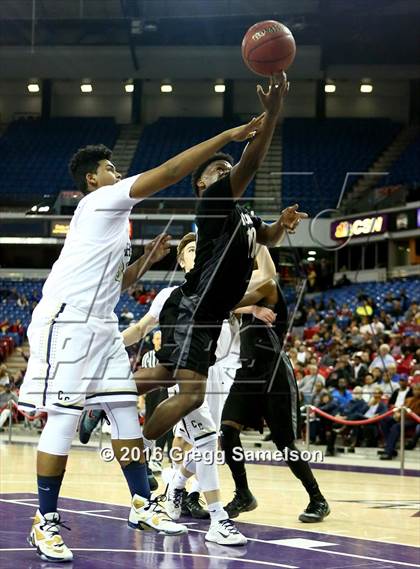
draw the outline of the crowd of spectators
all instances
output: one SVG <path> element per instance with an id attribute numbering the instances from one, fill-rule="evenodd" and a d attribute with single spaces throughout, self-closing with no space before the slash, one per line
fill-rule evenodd
<path id="1" fill-rule="evenodd" d="M 334 455 L 338 436 L 350 449 L 359 446 L 384 446 L 382 458 L 390 460 L 395 456 L 400 432 L 400 407 L 406 405 L 420 416 L 420 350 L 418 341 L 420 329 L 420 306 L 415 302 L 410 302 L 403 290 L 397 297 L 387 294 L 379 306 L 372 297 L 360 294 L 353 310 L 347 303 L 339 304 L 332 298 L 326 301 L 308 296 L 302 307 L 295 311 L 292 331 L 288 338 L 287 350 L 295 371 L 302 405 L 313 405 L 337 419 L 363 420 L 384 414 L 389 409 L 395 408 L 395 413 L 380 421 L 366 425 L 347 426 L 311 413 L 309 435 L 312 443 L 327 445 L 327 454 Z M 6 420 L 7 400 L 15 398 L 24 375 L 28 354 L 19 349 L 23 365 L 13 378 L 4 365 L 0 365 L 0 430 Z M 36 291 L 27 297 L 12 289 L 2 288 L 0 292 L 0 308 L 3 303 L 15 303 L 21 307 L 34 307 L 39 299 Z M 140 284 L 128 291 L 130 296 L 143 306 L 151 303 L 157 293 L 157 289 Z M 0 335 L 16 334 L 24 338 L 27 331 L 20 320 L 10 322 L 0 317 Z M 408 435 L 407 448 L 414 448 L 420 435 L 420 427 L 407 417 L 405 422 Z M 119 316 L 121 326 L 127 326 L 134 320 L 134 314 L 124 305 Z M 134 366 L 138 364 L 137 348 L 130 355 Z"/>
<path id="2" fill-rule="evenodd" d="M 356 420 L 365 420 L 384 414 L 387 410 L 395 408 L 395 413 L 391 416 L 372 424 L 349 427 L 319 416 L 314 412 L 310 412 L 310 442 L 327 445 L 327 455 L 334 455 L 337 436 L 341 434 L 344 445 L 351 447 L 385 445 L 385 450 L 381 451 L 381 459 L 389 460 L 396 456 L 395 448 L 400 432 L 400 407 L 404 405 L 409 407 L 420 416 L 420 350 L 419 346 L 420 326 L 420 308 L 416 302 L 410 302 L 403 291 L 397 298 L 388 293 L 379 307 L 373 299 L 361 294 L 353 312 L 346 303 L 339 306 L 332 298 L 326 303 L 312 299 L 297 311 L 287 349 L 297 379 L 302 405 L 311 405 L 339 419 Z M 409 449 L 417 441 L 419 426 L 408 417 L 405 422 L 407 433 L 413 437 L 407 444 Z"/>

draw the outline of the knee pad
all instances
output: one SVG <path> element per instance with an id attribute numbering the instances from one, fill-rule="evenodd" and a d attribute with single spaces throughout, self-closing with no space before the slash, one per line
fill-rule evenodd
<path id="1" fill-rule="evenodd" d="M 206 442 L 198 448 L 194 445 L 193 452 L 195 451 L 198 455 L 195 466 L 196 466 L 196 476 L 198 480 L 200 488 L 203 492 L 207 492 L 217 490 L 220 488 L 218 471 L 217 456 L 217 438 L 206 438 Z"/>
<path id="2" fill-rule="evenodd" d="M 114 403 L 104 404 L 103 407 L 111 424 L 111 438 L 114 440 L 128 440 L 141 438 L 142 434 L 138 416 L 137 407 L 135 402 L 126 402 L 124 403 Z"/>
<path id="3" fill-rule="evenodd" d="M 63 412 L 49 411 L 47 422 L 41 434 L 38 445 L 38 451 L 53 455 L 64 456 L 68 456 L 73 439 L 75 435 L 79 419 L 79 415 L 71 414 Z"/>

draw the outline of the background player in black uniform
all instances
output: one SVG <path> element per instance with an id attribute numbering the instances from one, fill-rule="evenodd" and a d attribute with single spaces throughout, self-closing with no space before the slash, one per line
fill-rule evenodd
<path id="1" fill-rule="evenodd" d="M 262 433 L 264 420 L 270 429 L 273 441 L 280 451 L 288 450 L 290 458 L 286 461 L 293 473 L 303 484 L 310 497 L 310 502 L 306 509 L 298 518 L 304 522 L 319 522 L 330 512 L 328 504 L 321 493 L 308 463 L 302 459 L 294 444 L 295 439 L 299 438 L 300 424 L 299 394 L 292 366 L 288 357 L 282 349 L 285 335 L 287 331 L 287 308 L 282 292 L 274 279 L 254 292 L 254 302 L 272 309 L 277 316 L 275 323 L 270 327 L 250 314 L 243 314 L 240 338 L 240 355 L 242 366 L 237 372 L 222 414 L 222 446 L 236 486 L 234 498 L 225 508 L 230 518 L 237 517 L 241 512 L 253 510 L 257 507 L 256 499 L 249 490 L 244 460 L 238 460 L 244 454 L 234 451 L 235 447 L 241 449 L 240 433 L 243 427 L 253 427 Z"/>
<path id="2" fill-rule="evenodd" d="M 231 156 L 224 154 L 217 154 L 201 165 L 193 175 L 193 186 L 199 198 L 196 214 L 198 233 L 197 249 L 194 269 L 187 275 L 185 284 L 174 291 L 161 312 L 162 348 L 157 356 L 161 364 L 153 370 L 139 370 L 135 375 L 140 393 L 144 393 L 156 386 L 175 381 L 179 383 L 180 389 L 178 394 L 159 405 L 149 420 L 144 430 L 144 437 L 154 440 L 168 430 L 188 413 L 201 406 L 204 400 L 208 367 L 213 363 L 214 351 L 222 322 L 244 296 L 252 270 L 257 242 L 270 246 L 276 245 L 287 229 L 293 229 L 306 214 L 297 213 L 297 205 L 283 211 L 278 220 L 269 226 L 237 203 L 266 155 L 275 129 L 282 105 L 283 96 L 288 90 L 287 78 L 284 74 L 271 78 L 267 94 L 258 86 L 258 93 L 265 111 L 261 128 L 258 133 L 245 149 L 239 163 L 234 166 Z M 203 436 L 215 435 L 211 432 Z"/>

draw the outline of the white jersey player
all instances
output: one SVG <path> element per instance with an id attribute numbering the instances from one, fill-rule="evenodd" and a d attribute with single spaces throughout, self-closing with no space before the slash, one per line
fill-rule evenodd
<path id="1" fill-rule="evenodd" d="M 30 359 L 20 395 L 20 407 L 26 409 L 42 409 L 48 413 L 48 420 L 39 441 L 37 465 L 39 505 L 29 539 L 42 558 L 48 561 L 63 562 L 72 560 L 73 554 L 60 537 L 60 517 L 57 511 L 58 497 L 70 448 L 81 412 L 86 404 L 105 408 L 111 421 L 113 451 L 122 468 L 133 498 L 128 525 L 139 529 L 146 527 L 171 534 L 183 533 L 188 529 L 167 520 L 157 504 L 150 501 L 150 491 L 143 457 L 138 461 L 143 448 L 136 406 L 137 392 L 114 312 L 122 287 L 132 285 L 156 258 L 155 253 L 128 266 L 131 250 L 129 239 L 129 215 L 134 205 L 164 188 L 177 183 L 229 142 L 247 140 L 261 127 L 262 118 L 246 125 L 228 130 L 183 152 L 159 166 L 139 175 L 123 180 L 111 161 L 111 151 L 102 145 L 87 147 L 78 151 L 71 161 L 70 168 L 77 187 L 85 194 L 74 214 L 64 246 L 44 286 L 42 299 L 34 311 L 28 334 L 30 345 Z M 167 250 L 167 236 L 162 236 L 155 244 L 161 254 Z"/>

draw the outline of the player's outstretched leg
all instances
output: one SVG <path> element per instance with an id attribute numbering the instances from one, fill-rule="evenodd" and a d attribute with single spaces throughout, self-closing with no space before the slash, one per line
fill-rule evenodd
<path id="1" fill-rule="evenodd" d="M 37 551 L 39 555 L 43 560 L 51 562 L 65 562 L 72 561 L 73 555 L 71 551 L 64 543 L 60 533 L 61 527 L 69 529 L 61 520 L 60 515 L 57 511 L 58 498 L 72 441 L 76 431 L 78 420 L 78 415 L 52 411 L 48 413 L 48 420 L 39 439 L 37 459 L 37 474 L 39 507 L 35 515 L 28 541 Z"/>
<path id="2" fill-rule="evenodd" d="M 240 425 L 233 426 L 233 422 L 227 423 L 222 423 L 221 430 L 222 434 L 221 439 L 222 446 L 225 456 L 225 460 L 229 467 L 235 484 L 235 495 L 231 502 L 228 503 L 225 508 L 230 518 L 237 518 L 241 513 L 251 511 L 257 508 L 258 504 L 256 499 L 251 492 L 248 485 L 244 456 L 242 452 L 234 452 L 235 448 L 241 450 L 242 446 L 240 438 Z"/>
<path id="3" fill-rule="evenodd" d="M 167 432 L 189 413 L 199 408 L 204 402 L 206 387 L 206 377 L 190 370 L 178 370 L 176 373 L 176 379 L 179 383 L 179 392 L 159 404 L 150 417 L 144 427 L 144 436 L 150 440 L 156 440 Z M 159 366 L 153 369 L 153 371 L 158 370 Z"/>
<path id="4" fill-rule="evenodd" d="M 113 451 L 121 467 L 132 497 L 131 508 L 128 521 L 129 528 L 143 530 L 152 530 L 169 535 L 177 535 L 188 532 L 187 527 L 173 522 L 168 517 L 158 500 L 152 499 L 151 496 L 141 436 L 141 429 L 139 424 L 136 404 L 132 402 L 118 404 L 112 403 L 104 405 L 104 409 L 111 423 L 111 432 Z"/>

